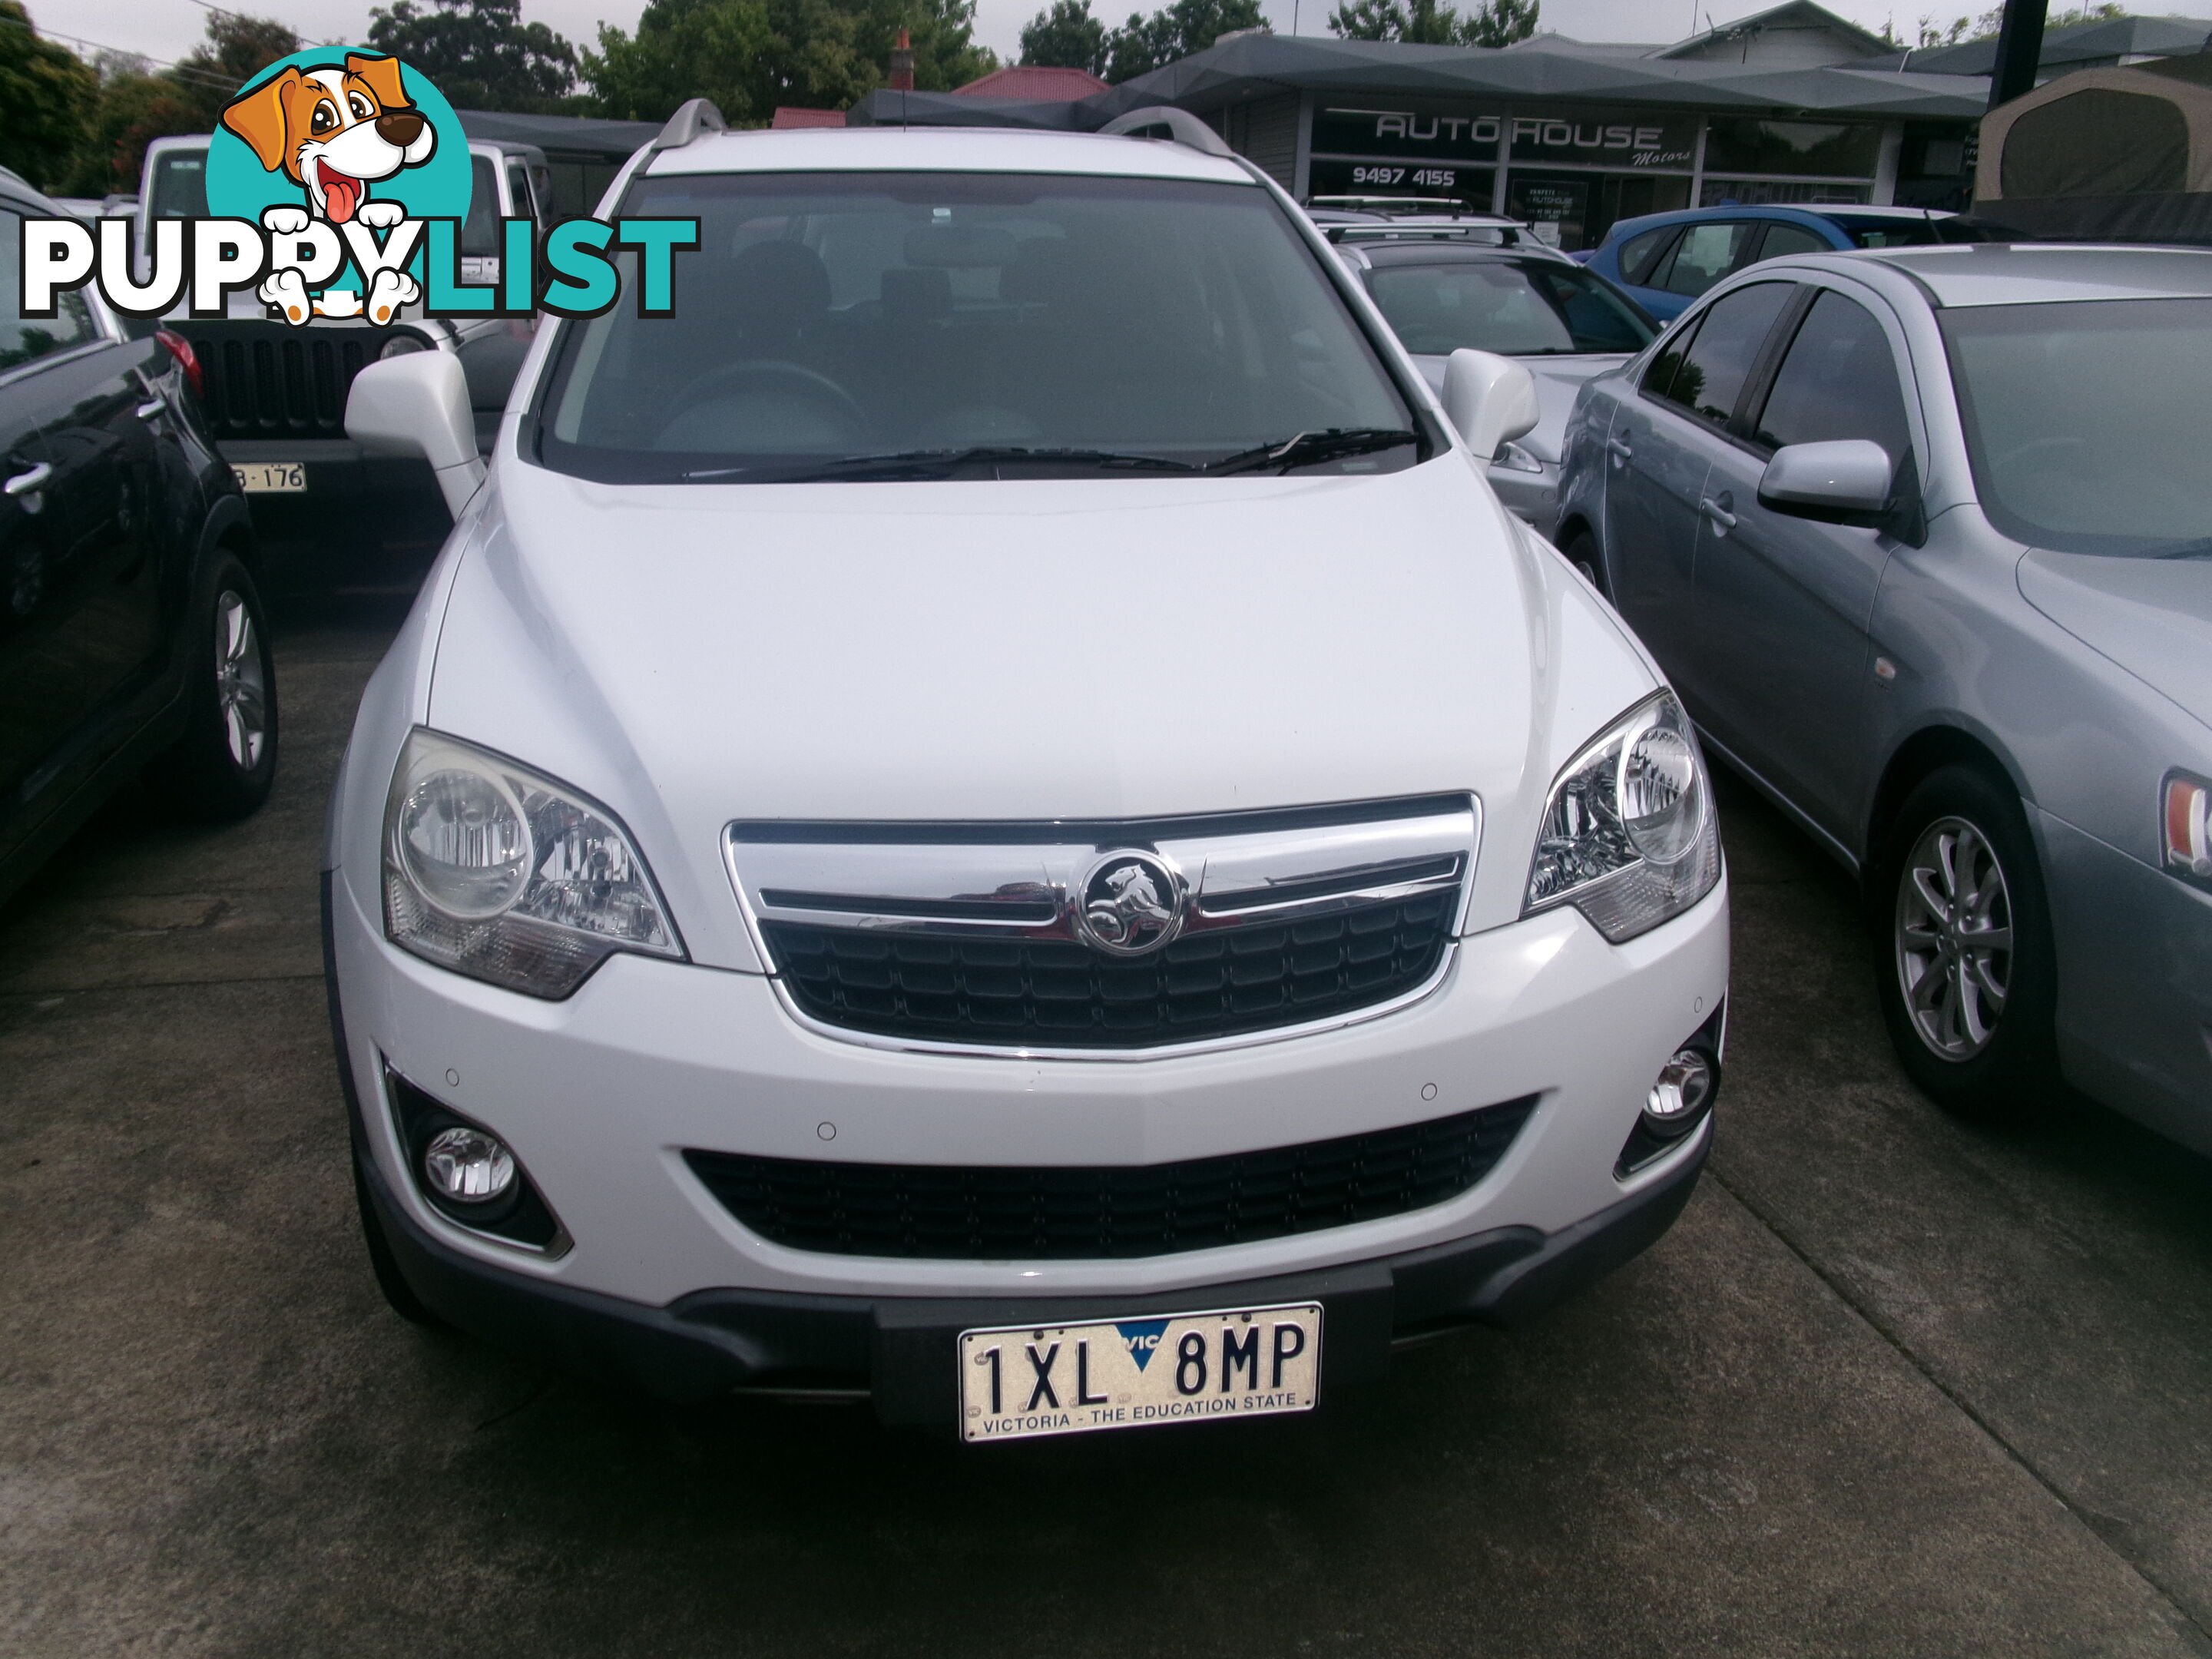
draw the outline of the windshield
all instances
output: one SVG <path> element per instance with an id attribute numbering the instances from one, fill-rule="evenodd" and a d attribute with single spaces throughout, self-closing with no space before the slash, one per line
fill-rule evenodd
<path id="1" fill-rule="evenodd" d="M 1939 310 L 1983 512 L 2014 539 L 2063 551 L 2146 556 L 2212 552 L 2212 472 L 2204 465 L 2204 434 L 2212 428 L 2212 298 L 2172 298 L 2032 304 Z"/>
<path id="2" fill-rule="evenodd" d="M 156 156 L 149 186 L 150 216 L 158 219 L 206 216 L 209 211 L 205 183 L 206 149 L 201 148 L 169 149 Z"/>
<path id="3" fill-rule="evenodd" d="M 1034 477 L 1043 471 L 1128 477 L 1230 463 L 1340 471 L 1395 470 L 1419 458 L 1415 418 L 1316 259 L 1268 195 L 1249 185 L 1115 178 L 918 173 L 676 176 L 639 180 L 622 212 L 698 218 L 700 248 L 675 255 L 673 316 L 641 319 L 627 301 L 589 323 L 566 325 L 538 425 L 538 456 L 548 466 L 607 482 L 779 482 L 811 477 Z"/>
<path id="4" fill-rule="evenodd" d="M 1408 352 L 1440 356 L 1463 347 L 1506 355 L 1635 352 L 1652 339 L 1656 331 L 1633 306 L 1583 269 L 1545 259 L 1529 258 L 1417 265 L 1377 266 L 1367 274 L 1370 293 Z"/>

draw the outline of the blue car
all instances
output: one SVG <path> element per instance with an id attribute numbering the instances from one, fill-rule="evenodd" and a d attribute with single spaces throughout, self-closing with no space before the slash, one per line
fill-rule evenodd
<path id="1" fill-rule="evenodd" d="M 1956 216 L 1915 208 L 1863 206 L 1750 206 L 1726 204 L 1617 221 L 1585 262 L 1589 268 L 1624 289 L 1656 319 L 1671 320 L 1723 278 L 1757 263 L 1789 255 L 1981 240 L 1963 228 L 1946 224 Z"/>

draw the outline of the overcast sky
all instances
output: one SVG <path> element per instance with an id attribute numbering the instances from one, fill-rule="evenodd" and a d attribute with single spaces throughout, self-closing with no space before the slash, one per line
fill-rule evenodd
<path id="1" fill-rule="evenodd" d="M 173 62 L 201 38 L 207 9 L 195 0 L 30 0 L 33 20 L 42 30 Z M 1671 41 L 1691 33 L 1706 19 L 1698 0 L 1542 0 L 1541 27 L 1588 40 Z M 370 7 L 360 0 L 240 0 L 241 6 L 288 21 L 305 40 L 356 42 L 366 36 Z M 525 21 L 543 21 L 579 45 L 592 42 L 601 21 L 633 28 L 644 0 L 523 0 Z M 1877 32 L 1893 17 L 1899 35 L 1910 36 L 1925 4 L 1945 23 L 1960 12 L 1978 13 L 1994 0 L 1907 0 L 1901 9 L 1875 0 L 1828 0 L 1832 9 Z M 1018 55 L 1019 28 L 1047 0 L 979 0 L 975 37 L 1011 61 Z M 1326 17 L 1334 0 L 1262 0 L 1267 17 L 1279 31 L 1327 34 Z M 1766 8 L 1760 0 L 1734 0 L 1711 12 L 1720 23 Z M 2163 13 L 2212 17 L 2212 0 L 2168 0 Z M 1116 22 L 1134 0 L 1092 0 L 1095 12 Z"/>

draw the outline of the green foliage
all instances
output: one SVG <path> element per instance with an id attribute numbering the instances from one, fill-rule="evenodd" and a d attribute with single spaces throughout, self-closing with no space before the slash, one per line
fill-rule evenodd
<path id="1" fill-rule="evenodd" d="M 582 73 L 598 112 L 616 118 L 663 120 L 686 100 L 701 94 L 714 100 L 732 125 L 765 125 L 778 106 L 843 109 L 883 84 L 898 29 L 909 30 L 918 90 L 950 90 L 998 67 L 995 55 L 971 42 L 974 0 L 653 0 L 641 15 L 635 35 L 602 24 L 597 48 L 582 53 Z"/>
<path id="2" fill-rule="evenodd" d="M 37 36 L 21 0 L 0 0 L 0 162 L 39 187 L 62 190 L 69 185 L 83 143 L 88 113 L 97 94 L 96 76 L 71 52 Z"/>
<path id="3" fill-rule="evenodd" d="M 1055 0 L 1049 10 L 1039 13 L 1021 30 L 1021 62 L 1024 65 L 1079 69 L 1102 76 L 1109 63 L 1106 26 L 1091 14 L 1090 0 Z"/>
<path id="4" fill-rule="evenodd" d="M 1934 14 L 1923 15 L 1918 21 L 1917 48 L 1945 46 L 1996 37 L 2002 27 L 2003 12 L 2001 5 L 1975 17 L 1958 15 L 1947 26 L 1937 26 Z M 2045 21 L 2046 33 L 2088 23 L 2116 20 L 2130 15 L 2114 0 L 2100 0 L 2100 3 L 2048 12 Z M 1886 28 L 1885 39 L 1895 39 Z"/>
<path id="5" fill-rule="evenodd" d="M 520 0 L 428 0 L 427 7 L 418 7 L 414 0 L 394 0 L 389 8 L 373 8 L 368 44 L 402 58 L 410 66 L 430 79 L 454 107 L 541 113 L 556 109 L 574 82 L 577 59 L 571 44 L 543 23 L 523 24 L 520 17 Z"/>
<path id="6" fill-rule="evenodd" d="M 171 69 L 151 72 L 142 59 L 104 57 L 95 70 L 58 46 L 37 39 L 20 0 L 0 0 L 0 160 L 57 192 L 94 196 L 137 191 L 144 149 L 155 137 L 211 131 L 220 111 L 244 82 L 273 60 L 301 49 L 293 30 L 276 21 L 221 10 L 208 15 L 204 42 Z M 52 148 L 59 134 L 67 134 L 64 150 Z"/>
<path id="7" fill-rule="evenodd" d="M 1257 0 L 1173 0 L 1172 3 L 1148 17 L 1133 12 L 1127 23 L 1107 37 L 1105 79 L 1116 83 L 1149 72 L 1212 46 L 1223 34 L 1246 29 L 1268 27 Z"/>
<path id="8" fill-rule="evenodd" d="M 1540 0 L 1481 0 L 1463 15 L 1448 0 L 1342 0 L 1328 21 L 1332 32 L 1345 39 L 1425 44 L 1501 47 L 1530 36 L 1537 27 Z"/>

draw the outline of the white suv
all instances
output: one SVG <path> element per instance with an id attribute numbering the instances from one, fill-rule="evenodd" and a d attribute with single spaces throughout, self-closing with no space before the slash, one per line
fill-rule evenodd
<path id="1" fill-rule="evenodd" d="M 1647 1246 L 1680 1212 L 1705 1155 L 1728 977 L 1727 908 L 1710 791 L 1689 726 L 1645 653 L 1561 558 L 1498 507 L 1480 460 L 1537 413 L 1525 370 L 1462 352 L 1437 402 L 1329 248 L 1274 185 L 1212 143 L 973 131 L 729 133 L 690 106 L 614 188 L 623 215 L 696 218 L 700 248 L 677 257 L 672 315 L 615 310 L 542 330 L 483 471 L 450 359 L 417 353 L 363 371 L 349 411 L 357 440 L 428 456 L 460 507 L 450 542 L 360 709 L 330 817 L 327 950 L 369 1250 L 393 1305 L 688 1399 L 733 1391 L 871 1394 L 886 1421 L 956 1425 L 974 1441 L 1291 1410 L 1381 1369 L 1394 1340 L 1535 1308 Z"/>

